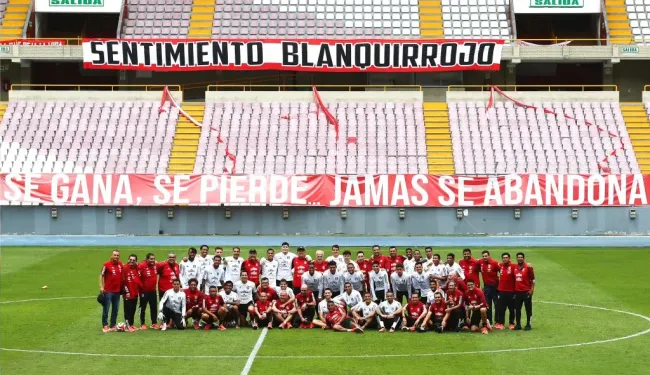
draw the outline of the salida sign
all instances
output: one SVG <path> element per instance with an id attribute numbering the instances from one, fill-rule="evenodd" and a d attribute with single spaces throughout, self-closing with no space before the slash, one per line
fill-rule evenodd
<path id="1" fill-rule="evenodd" d="M 122 6 L 121 0 L 35 0 L 35 8 L 36 12 L 51 13 L 120 13 Z"/>
<path id="2" fill-rule="evenodd" d="M 601 5 L 600 0 L 512 0 L 511 4 L 513 5 L 515 14 L 593 14 L 600 13 Z"/>
<path id="3" fill-rule="evenodd" d="M 66 205 L 137 205 L 148 206 L 171 205 L 235 205 L 260 206 L 271 205 L 337 207 L 465 207 L 542 206 L 647 206 L 650 175 L 512 175 L 494 177 L 480 177 L 437 175 L 374 175 L 352 176 L 328 175 L 148 175 L 126 174 L 119 175 L 57 174 L 39 175 L 0 174 L 0 204 L 20 203 Z"/>

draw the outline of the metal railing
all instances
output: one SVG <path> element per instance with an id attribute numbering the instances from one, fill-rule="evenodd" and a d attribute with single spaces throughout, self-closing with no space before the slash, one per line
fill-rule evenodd
<path id="1" fill-rule="evenodd" d="M 235 85 L 239 84 L 244 85 L 244 84 L 249 85 L 257 84 L 269 81 L 278 80 L 282 81 L 286 78 L 292 78 L 296 76 L 292 73 L 285 74 L 274 75 L 260 76 L 256 76 L 248 78 L 240 78 L 228 80 L 224 80 L 220 82 L 214 80 L 210 81 L 200 82 L 193 82 L 185 84 L 182 84 L 182 89 L 185 90 L 192 89 L 203 88 L 207 87 L 211 85 Z"/>
<path id="2" fill-rule="evenodd" d="M 618 85 L 449 85 L 447 91 L 489 91 L 494 86 L 507 91 L 530 91 L 533 89 L 544 89 L 544 91 L 577 91 L 574 89 L 579 89 L 579 91 L 618 91 Z"/>
<path id="3" fill-rule="evenodd" d="M 100 84 L 96 85 L 90 84 L 82 84 L 78 85 L 70 84 L 11 84 L 11 90 L 23 90 L 46 91 L 68 90 L 79 91 L 162 91 L 167 86 L 170 91 L 181 91 L 181 85 L 115 85 Z"/>
<path id="4" fill-rule="evenodd" d="M 32 13 L 34 8 L 34 2 L 32 1 L 30 1 L 28 12 L 22 32 L 22 38 L 24 38 L 27 36 L 27 32 L 28 28 L 31 18 Z"/>
<path id="5" fill-rule="evenodd" d="M 234 91 L 263 91 L 288 91 L 285 89 L 289 88 L 300 89 L 298 91 L 308 91 L 314 86 L 318 89 L 325 89 L 328 91 L 363 91 L 360 89 L 376 89 L 373 91 L 379 91 L 380 88 L 383 92 L 392 91 L 414 91 L 412 90 L 422 91 L 422 86 L 416 85 L 335 85 L 238 85 L 210 85 L 207 87 L 208 91 L 225 91 L 229 90 Z M 237 90 L 238 87 L 242 90 Z"/>

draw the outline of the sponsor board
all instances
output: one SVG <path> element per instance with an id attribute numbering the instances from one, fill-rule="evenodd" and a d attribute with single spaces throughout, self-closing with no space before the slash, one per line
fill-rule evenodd
<path id="1" fill-rule="evenodd" d="M 35 11 L 41 13 L 120 13 L 122 6 L 122 2 L 119 0 L 35 0 Z"/>
<path id="2" fill-rule="evenodd" d="M 84 69 L 149 70 L 164 71 L 221 70 L 277 70 L 351 72 L 359 71 L 376 72 L 413 72 L 479 70 L 499 70 L 503 40 L 354 40 L 154 40 L 83 40 L 83 53 Z"/>
<path id="3" fill-rule="evenodd" d="M 0 174 L 0 204 L 21 203 L 39 204 L 104 206 L 109 205 L 131 206 L 202 205 L 241 205 L 264 206 L 269 205 L 339 207 L 495 207 L 512 206 L 516 207 L 553 206 L 561 207 L 578 206 L 647 206 L 650 175 L 510 175 L 495 177 L 478 177 L 443 175 L 372 175 L 352 176 L 330 175 L 149 175 L 127 174 L 116 175 L 68 174 Z"/>
<path id="4" fill-rule="evenodd" d="M 593 14 L 601 12 L 601 4 L 600 0 L 512 0 L 515 14 L 567 14 L 574 13 Z"/>
<path id="5" fill-rule="evenodd" d="M 62 46 L 67 44 L 66 40 L 52 39 L 14 39 L 10 40 L 4 40 L 0 41 L 0 45 L 11 45 L 26 46 L 30 45 L 43 46 Z"/>

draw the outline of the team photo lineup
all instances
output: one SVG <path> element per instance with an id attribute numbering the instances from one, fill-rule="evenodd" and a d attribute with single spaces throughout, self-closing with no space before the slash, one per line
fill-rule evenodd
<path id="1" fill-rule="evenodd" d="M 148 253 L 141 262 L 136 254 L 129 255 L 125 265 L 119 250 L 113 250 L 110 259 L 102 267 L 99 279 L 100 291 L 98 302 L 103 305 L 102 318 L 103 332 L 122 331 L 184 329 L 192 325 L 194 329 L 209 330 L 276 328 L 319 328 L 337 331 L 362 333 L 367 330 L 425 332 L 458 332 L 464 330 L 486 334 L 493 329 L 531 330 L 532 300 L 535 287 L 534 267 L 527 263 L 523 252 L 517 252 L 512 260 L 509 252 L 500 253 L 501 263 L 493 259 L 489 251 L 483 250 L 477 260 L 470 249 L 463 249 L 461 260 L 457 262 L 454 253 L 447 253 L 444 259 L 430 247 L 426 247 L 424 257 L 420 250 L 407 248 L 402 256 L 395 247 L 389 247 L 389 256 L 383 256 L 381 246 L 372 246 L 369 259 L 363 251 L 358 251 L 354 260 L 351 251 L 341 251 L 338 245 L 333 245 L 329 257 L 321 250 L 316 251 L 314 260 L 307 254 L 305 247 L 298 247 L 297 254 L 290 251 L 288 242 L 284 242 L 278 252 L 270 248 L 260 255 L 256 249 L 248 250 L 248 258 L 244 259 L 240 247 L 233 247 L 232 256 L 224 256 L 222 248 L 216 247 L 212 256 L 208 245 L 190 249 L 184 258 L 169 252 L 165 261 L 158 261 L 154 253 Z M 124 323 L 117 323 L 120 307 L 123 298 Z M 522 329 L 522 309 L 525 309 L 525 324 Z M 134 320 L 139 309 L 139 326 Z M 146 315 L 150 317 L 150 325 L 146 324 Z"/>

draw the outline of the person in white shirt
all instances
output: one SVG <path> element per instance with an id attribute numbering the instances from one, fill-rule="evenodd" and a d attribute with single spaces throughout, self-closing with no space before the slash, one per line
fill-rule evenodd
<path id="1" fill-rule="evenodd" d="M 329 311 L 328 308 L 328 302 L 332 300 L 332 292 L 329 288 L 325 288 L 322 293 L 323 297 L 321 301 L 317 306 L 317 311 L 318 319 L 314 319 L 312 322 L 315 326 L 320 327 L 325 330 L 327 327 L 326 317 Z"/>
<path id="2" fill-rule="evenodd" d="M 394 295 L 390 290 L 386 294 L 386 301 L 381 302 L 377 308 L 378 322 L 380 326 L 379 332 L 386 332 L 386 326 L 390 326 L 389 332 L 391 333 L 395 332 L 395 330 L 399 325 L 401 321 L 402 313 L 402 305 L 394 299 Z"/>
<path id="3" fill-rule="evenodd" d="M 372 264 L 372 270 L 370 273 L 369 280 L 370 288 L 373 298 L 373 300 L 377 303 L 381 302 L 385 300 L 385 296 L 390 287 L 388 275 L 386 270 L 380 268 L 379 262 L 375 261 Z"/>
<path id="4" fill-rule="evenodd" d="M 242 250 L 238 247 L 233 247 L 233 256 L 227 257 L 225 258 L 226 274 L 226 280 L 234 282 L 240 280 L 241 269 L 244 259 L 240 255 Z"/>
<path id="5" fill-rule="evenodd" d="M 205 268 L 202 280 L 202 289 L 208 294 L 212 285 L 218 288 L 218 290 L 221 289 L 223 284 L 225 280 L 225 270 L 221 264 L 221 258 L 218 254 L 213 257 L 213 264 Z"/>
<path id="6" fill-rule="evenodd" d="M 328 262 L 329 270 L 323 273 L 322 280 L 322 289 L 329 288 L 332 293 L 332 297 L 335 297 L 341 294 L 344 290 L 344 286 L 343 275 L 337 271 L 337 262 L 333 261 Z"/>
<path id="7" fill-rule="evenodd" d="M 431 279 L 437 280 L 441 285 L 445 285 L 448 278 L 449 273 L 446 265 L 440 262 L 440 254 L 433 254 L 433 259 L 432 264 L 429 268 L 427 273 L 428 273 Z"/>
<path id="8" fill-rule="evenodd" d="M 256 297 L 256 287 L 254 283 L 248 280 L 248 276 L 247 271 L 241 271 L 240 281 L 235 282 L 233 285 L 233 289 L 239 298 L 239 307 L 238 307 L 240 322 L 240 326 L 246 326 L 246 319 L 248 313 L 252 319 L 254 315 L 254 308 L 253 304 Z"/>
<path id="9" fill-rule="evenodd" d="M 302 284 L 307 285 L 308 289 L 312 291 L 314 298 L 318 301 L 321 294 L 320 294 L 322 279 L 322 275 L 319 271 L 315 271 L 315 267 L 314 262 L 310 262 L 309 266 L 309 270 L 302 275 Z"/>
<path id="10" fill-rule="evenodd" d="M 338 269 L 336 270 L 341 269 L 345 270 L 344 258 L 340 253 L 340 249 L 338 245 L 333 245 L 332 248 L 332 255 L 326 258 L 326 262 L 328 262 L 328 263 L 332 261 L 336 262 L 337 268 Z"/>
<path id="11" fill-rule="evenodd" d="M 292 289 L 290 288 L 289 288 L 287 280 L 281 280 L 280 282 L 280 286 L 276 287 L 275 288 L 276 293 L 279 298 L 280 293 L 285 292 L 289 297 L 289 303 L 293 303 L 295 300 L 295 295 Z"/>
<path id="12" fill-rule="evenodd" d="M 201 277 L 200 271 L 202 270 L 202 265 L 196 257 L 198 251 L 194 248 L 190 248 L 188 251 L 188 260 L 181 262 L 179 266 L 180 270 L 180 277 L 182 288 L 187 289 L 189 286 L 189 280 L 193 278 L 200 279 Z"/>
<path id="13" fill-rule="evenodd" d="M 286 280 L 290 288 L 293 289 L 293 274 L 292 269 L 293 259 L 297 257 L 297 255 L 293 253 L 289 252 L 289 242 L 283 242 L 281 246 L 282 251 L 274 256 L 274 258 L 278 263 L 278 268 L 276 282 L 276 286 L 279 286 L 279 282 L 283 279 Z"/>
<path id="14" fill-rule="evenodd" d="M 377 324 L 377 320 L 375 318 L 377 311 L 378 305 L 372 301 L 372 295 L 369 291 L 364 294 L 364 301 L 357 305 L 352 308 L 352 315 L 356 322 L 362 329 L 371 328 L 376 328 Z"/>
<path id="15" fill-rule="evenodd" d="M 446 266 L 447 272 L 448 274 L 457 273 L 459 278 L 462 280 L 465 280 L 465 276 L 464 271 L 460 266 L 459 264 L 455 262 L 455 256 L 452 252 L 447 255 L 447 262 L 445 266 Z M 443 284 L 443 289 L 446 285 L 446 282 L 444 286 Z"/>
<path id="16" fill-rule="evenodd" d="M 266 254 L 266 258 L 260 259 L 261 271 L 261 277 L 269 279 L 269 284 L 275 287 L 278 285 L 277 280 L 277 276 L 279 265 L 278 261 L 274 259 L 275 254 L 273 249 L 268 249 Z"/>
<path id="17" fill-rule="evenodd" d="M 414 253 L 412 249 L 407 247 L 406 252 L 406 258 L 407 258 L 404 262 L 404 269 L 406 274 L 410 276 L 411 275 L 415 272 L 415 267 L 416 261 L 413 255 Z"/>
<path id="18" fill-rule="evenodd" d="M 347 250 L 343 252 L 343 258 L 344 260 L 342 264 L 337 264 L 337 271 L 344 273 L 347 271 L 347 265 L 351 263 L 354 267 L 355 271 L 359 271 L 359 266 L 356 262 L 351 259 L 351 255 L 352 255 L 350 251 Z"/>
<path id="19" fill-rule="evenodd" d="M 420 296 L 425 303 L 426 301 L 426 297 L 429 293 L 430 289 L 429 275 L 423 272 L 423 267 L 422 263 L 418 263 L 415 267 L 415 273 L 411 275 L 411 283 L 413 291 L 418 291 Z"/>
<path id="20" fill-rule="evenodd" d="M 435 300 L 435 295 L 436 293 L 440 293 L 446 301 L 446 295 L 444 291 L 440 288 L 440 284 L 438 280 L 432 279 L 430 282 L 430 290 L 427 294 L 426 298 L 426 302 L 427 306 L 430 306 Z"/>
<path id="21" fill-rule="evenodd" d="M 411 277 L 404 272 L 404 266 L 401 264 L 397 264 L 395 272 L 390 275 L 392 290 L 395 296 L 397 301 L 401 303 L 406 299 L 407 302 L 411 291 Z"/>
<path id="22" fill-rule="evenodd" d="M 429 269 L 433 263 L 433 251 L 432 247 L 425 247 L 425 255 L 423 267 L 423 271 L 427 274 Z"/>
<path id="23" fill-rule="evenodd" d="M 233 282 L 229 280 L 224 283 L 223 288 L 219 294 L 222 298 L 226 308 L 227 312 L 225 317 L 224 322 L 229 323 L 233 323 L 235 328 L 239 328 L 239 297 L 236 293 L 232 291 L 233 287 Z"/>
<path id="24" fill-rule="evenodd" d="M 209 249 L 208 245 L 201 245 L 200 250 L 199 248 L 199 253 L 196 258 L 198 261 L 199 267 L 199 275 L 202 276 L 207 268 L 213 264 L 213 260 L 214 259 L 209 256 Z M 200 276 L 199 279 L 200 281 Z"/>
<path id="25" fill-rule="evenodd" d="M 345 302 L 347 306 L 351 309 L 363 301 L 362 296 L 358 291 L 353 289 L 351 282 L 345 282 L 344 287 L 344 292 L 338 297 Z"/>
<path id="26" fill-rule="evenodd" d="M 357 269 L 355 270 L 353 263 L 347 263 L 347 270 L 343 273 L 344 283 L 351 283 L 354 290 L 360 293 L 364 293 L 365 289 L 365 278 L 363 274 Z"/>
<path id="27" fill-rule="evenodd" d="M 180 330 L 184 330 L 186 323 L 184 317 L 186 313 L 186 296 L 181 287 L 180 280 L 176 279 L 172 282 L 173 287 L 165 292 L 159 303 L 159 309 L 158 320 L 162 321 L 161 331 L 165 331 L 171 321 L 175 327 Z"/>

